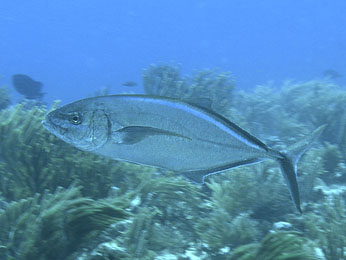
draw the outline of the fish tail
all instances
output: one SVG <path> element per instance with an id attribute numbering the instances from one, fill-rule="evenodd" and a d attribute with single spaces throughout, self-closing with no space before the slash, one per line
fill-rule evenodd
<path id="1" fill-rule="evenodd" d="M 282 158 L 277 158 L 277 160 L 280 166 L 281 171 L 285 179 L 285 181 L 287 185 L 290 192 L 291 197 L 297 210 L 301 213 L 302 213 L 302 211 L 300 205 L 300 194 L 297 179 L 296 166 L 293 162 L 292 158 L 289 157 L 287 153 L 283 152 L 281 152 L 281 154 Z"/>
<path id="2" fill-rule="evenodd" d="M 279 153 L 280 155 L 276 157 L 276 159 L 280 166 L 280 168 L 290 192 L 291 197 L 294 203 L 297 210 L 302 213 L 300 205 L 300 199 L 299 188 L 297 180 L 297 164 L 302 155 L 310 148 L 315 140 L 320 136 L 324 129 L 325 129 L 326 125 L 322 125 L 310 134 L 295 144 L 289 147 L 287 151 L 283 151 Z"/>

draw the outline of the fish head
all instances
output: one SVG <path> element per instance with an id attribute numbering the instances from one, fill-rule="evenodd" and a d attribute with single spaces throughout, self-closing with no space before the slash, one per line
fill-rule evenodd
<path id="1" fill-rule="evenodd" d="M 75 102 L 57 109 L 47 114 L 45 118 L 42 122 L 44 128 L 45 128 L 59 138 L 68 143 L 84 151 L 93 151 L 101 147 L 107 142 L 109 135 L 109 120 L 104 110 L 95 107 L 89 104 L 85 104 L 82 102 Z"/>

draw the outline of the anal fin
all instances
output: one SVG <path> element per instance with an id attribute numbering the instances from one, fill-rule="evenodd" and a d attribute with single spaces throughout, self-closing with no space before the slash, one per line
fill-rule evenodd
<path id="1" fill-rule="evenodd" d="M 205 177 L 209 176 L 210 175 L 218 173 L 237 167 L 244 165 L 247 165 L 261 162 L 264 159 L 258 158 L 252 158 L 241 161 L 239 161 L 228 164 L 222 165 L 214 168 L 202 170 L 189 171 L 181 172 L 179 173 L 181 174 L 193 182 L 197 184 L 203 184 L 204 182 Z"/>

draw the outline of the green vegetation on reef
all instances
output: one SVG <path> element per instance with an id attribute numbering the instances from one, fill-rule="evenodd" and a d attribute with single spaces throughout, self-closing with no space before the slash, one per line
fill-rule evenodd
<path id="1" fill-rule="evenodd" d="M 195 185 L 175 173 L 149 167 L 114 161 L 78 150 L 59 140 L 42 128 L 41 121 L 47 112 L 46 107 L 24 102 L 10 107 L 8 102 L 0 111 L 0 259 L 83 260 L 145 259 L 152 260 L 168 259 L 187 260 L 191 259 L 214 260 L 289 260 L 345 260 L 346 228 L 346 115 L 345 110 L 346 90 L 327 81 L 312 81 L 300 83 L 285 82 L 281 87 L 272 84 L 257 86 L 253 92 L 237 91 L 230 73 L 207 70 L 196 72 L 194 76 L 181 76 L 180 67 L 160 64 L 151 66 L 142 74 L 146 94 L 167 96 L 210 107 L 265 141 L 270 146 L 282 151 L 321 124 L 328 124 L 322 138 L 304 156 L 298 166 L 298 172 L 302 198 L 303 215 L 296 215 L 283 180 L 275 161 L 267 161 L 260 164 L 233 169 L 224 173 L 207 177 L 205 186 Z M 275 223 L 288 222 L 291 232 L 285 232 L 275 228 Z"/>
<path id="2" fill-rule="evenodd" d="M 163 250 L 168 247 L 176 251 L 181 251 L 189 241 L 195 235 L 193 227 L 194 223 L 194 215 L 202 210 L 202 207 L 198 204 L 204 196 L 199 190 L 200 187 L 193 184 L 181 178 L 177 178 L 166 176 L 155 177 L 143 174 L 139 176 L 142 180 L 136 190 L 136 197 L 133 201 L 138 202 L 138 210 L 124 235 L 124 239 L 119 244 L 126 247 L 133 257 L 140 259 L 153 259 L 149 257 L 156 254 L 156 252 Z"/>
<path id="3" fill-rule="evenodd" d="M 303 219 L 297 219 L 296 221 L 298 226 L 301 225 L 305 235 L 314 240 L 317 241 L 319 246 L 327 257 L 328 260 L 343 260 L 345 256 L 346 252 L 346 216 L 345 199 L 338 197 L 328 202 L 327 201 L 323 204 L 316 205 L 319 215 L 311 212 L 307 213 Z"/>
<path id="4" fill-rule="evenodd" d="M 11 102 L 10 99 L 9 91 L 7 87 L 5 86 L 0 85 L 0 110 L 5 109 L 9 106 Z M 2 77 L 0 74 L 0 81 Z"/>
<path id="5" fill-rule="evenodd" d="M 7 108 L 10 104 L 10 99 L 9 95 L 8 90 L 7 88 L 3 86 L 2 88 L 0 85 L 0 110 Z"/>
<path id="6" fill-rule="evenodd" d="M 47 111 L 42 107 L 35 106 L 27 108 L 25 104 L 19 104 L 8 109 L 0 111 L 0 191 L 7 200 L 16 200 L 32 196 L 37 193 L 42 193 L 47 189 L 53 193 L 58 186 L 67 187 L 72 183 L 76 182 L 82 186 L 82 194 L 94 198 L 99 198 L 106 197 L 112 185 L 117 182 L 123 177 L 122 172 L 129 174 L 136 172 L 138 168 L 128 164 L 120 163 L 88 153 L 80 151 L 65 143 L 59 140 L 44 129 L 41 125 L 44 116 Z"/>
<path id="7" fill-rule="evenodd" d="M 314 250 L 315 244 L 301 236 L 301 234 L 294 232 L 275 232 L 267 234 L 260 243 L 247 245 L 236 248 L 229 259 L 230 260 L 298 260 L 320 260 L 323 259 L 316 255 Z"/>
<path id="8" fill-rule="evenodd" d="M 232 78 L 231 73 L 227 72 L 219 73 L 213 70 L 203 70 L 192 77 L 182 77 L 180 71 L 179 67 L 164 65 L 152 65 L 143 72 L 143 85 L 146 94 L 153 95 L 176 98 L 192 103 L 205 105 L 205 103 L 218 113 L 225 115 L 231 107 L 232 97 L 233 91 L 235 87 L 235 83 Z"/>
<path id="9" fill-rule="evenodd" d="M 45 193 L 41 196 L 37 195 L 33 197 L 8 204 L 4 210 L 0 213 L 0 241 L 1 245 L 0 258 L 5 259 L 12 257 L 19 260 L 42 259 L 67 259 L 74 251 L 80 245 L 94 239 L 99 235 L 100 230 L 130 215 L 123 208 L 123 202 L 115 199 L 94 200 L 82 197 L 80 193 L 80 188 L 76 187 L 72 187 L 66 190 L 60 188 L 53 194 Z"/>

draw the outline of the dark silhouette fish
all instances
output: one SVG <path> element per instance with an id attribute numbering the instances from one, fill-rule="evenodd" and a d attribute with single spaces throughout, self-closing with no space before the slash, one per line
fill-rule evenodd
<path id="1" fill-rule="evenodd" d="M 40 82 L 34 80 L 30 77 L 26 75 L 22 74 L 16 74 L 12 76 L 12 82 L 15 89 L 26 98 L 29 99 L 34 99 L 41 100 L 45 94 L 41 92 L 41 91 L 43 84 Z"/>
<path id="2" fill-rule="evenodd" d="M 173 99 L 141 95 L 113 95 L 85 99 L 67 105 L 49 113 L 43 123 L 45 128 L 66 142 L 80 149 L 119 160 L 168 169 L 180 173 L 197 183 L 203 183 L 206 176 L 242 165 L 257 163 L 267 159 L 273 159 L 278 162 L 287 184 L 293 200 L 298 211 L 301 212 L 299 191 L 296 174 L 296 165 L 301 156 L 321 133 L 325 126 L 318 128 L 310 135 L 290 148 L 286 151 L 278 151 L 270 148 L 261 141 L 232 122 L 211 110 Z"/>
<path id="3" fill-rule="evenodd" d="M 323 71 L 323 76 L 330 79 L 335 79 L 340 78 L 343 76 L 340 73 L 335 70 L 331 69 L 330 69 Z"/>
<path id="4" fill-rule="evenodd" d="M 130 87 L 134 87 L 138 85 L 137 82 L 133 81 L 125 81 L 127 82 L 123 82 L 122 85 L 125 86 Z"/>

